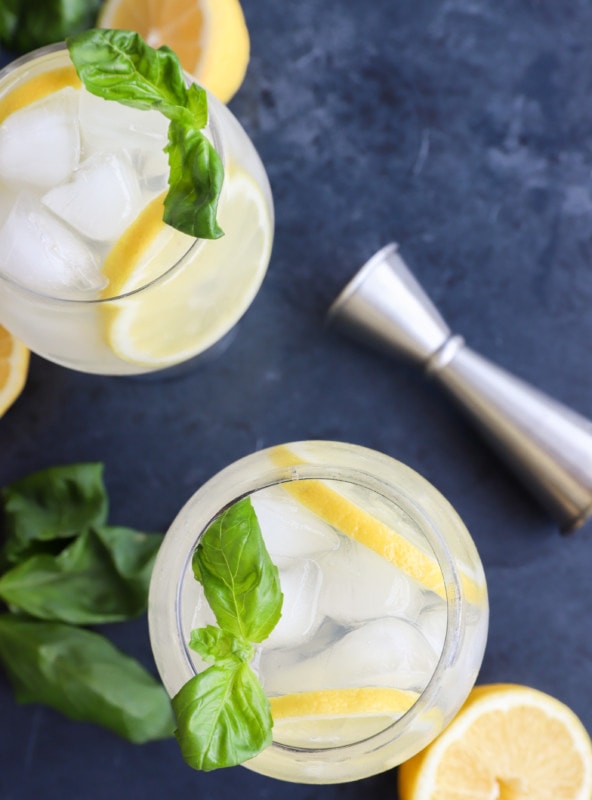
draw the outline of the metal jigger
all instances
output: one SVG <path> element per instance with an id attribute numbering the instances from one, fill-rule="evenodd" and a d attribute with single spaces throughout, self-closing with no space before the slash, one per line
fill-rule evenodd
<path id="1" fill-rule="evenodd" d="M 592 514 L 592 422 L 505 371 L 466 346 L 463 337 L 453 334 L 399 255 L 395 244 L 389 244 L 367 261 L 336 299 L 329 310 L 329 320 L 365 341 L 390 353 L 396 353 L 422 365 L 428 375 L 436 380 L 450 392 L 501 455 L 517 472 L 551 514 L 558 519 L 564 532 L 576 529 Z"/>

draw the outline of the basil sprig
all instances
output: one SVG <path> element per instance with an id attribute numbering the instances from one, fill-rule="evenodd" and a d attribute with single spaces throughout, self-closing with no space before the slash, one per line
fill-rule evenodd
<path id="1" fill-rule="evenodd" d="M 183 70 L 175 53 L 165 45 L 155 49 L 148 45 L 137 32 L 96 28 L 69 37 L 66 41 L 71 59 L 86 89 L 97 96 L 143 110 L 159 110 L 169 121 L 167 152 L 169 160 L 169 188 L 164 205 L 164 222 L 194 237 L 216 239 L 224 234 L 216 222 L 217 207 L 224 176 L 224 169 L 219 155 L 202 131 L 208 120 L 207 94 L 204 89 L 193 83 L 187 87 Z"/>
<path id="2" fill-rule="evenodd" d="M 174 721 L 170 702 L 162 685 L 137 662 L 117 649 L 101 634 L 80 626 L 126 620 L 146 610 L 149 579 L 162 536 L 108 525 L 108 498 L 103 479 L 103 464 L 89 463 L 62 466 L 39 471 L 0 490 L 0 529 L 4 535 L 0 553 L 0 598 L 8 607 L 0 616 L 0 662 L 12 684 L 18 702 L 38 702 L 52 707 L 73 719 L 95 722 L 136 743 L 173 736 Z"/>
<path id="3" fill-rule="evenodd" d="M 103 636 L 93 631 L 57 622 L 43 622 L 11 614 L 0 614 L 0 659 L 14 688 L 16 700 L 21 703 L 37 702 L 49 706 L 72 719 L 98 724 L 136 744 L 171 736 L 174 725 L 169 704 L 162 685 L 135 660 L 121 652 Z"/>
<path id="4" fill-rule="evenodd" d="M 255 651 L 254 645 L 268 637 L 280 618 L 283 598 L 277 569 L 267 552 L 250 498 L 246 498 L 229 507 L 211 524 L 201 538 L 192 560 L 194 575 L 201 584 L 219 627 L 211 625 L 193 630 L 189 644 L 210 666 L 189 680 L 172 700 L 177 722 L 176 736 L 184 759 L 191 767 L 206 771 L 239 764 L 255 756 L 271 743 L 272 720 L 269 701 L 250 664 Z"/>

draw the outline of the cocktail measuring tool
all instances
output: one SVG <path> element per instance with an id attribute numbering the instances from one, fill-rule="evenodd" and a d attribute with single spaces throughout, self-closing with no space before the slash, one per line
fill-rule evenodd
<path id="1" fill-rule="evenodd" d="M 592 515 L 592 422 L 489 361 L 467 346 L 462 336 L 453 333 L 399 255 L 397 244 L 388 244 L 367 261 L 334 301 L 328 312 L 329 321 L 368 343 L 422 365 L 427 375 L 448 390 L 497 451 L 520 476 L 543 505 L 558 520 L 564 532 L 576 529 Z"/>

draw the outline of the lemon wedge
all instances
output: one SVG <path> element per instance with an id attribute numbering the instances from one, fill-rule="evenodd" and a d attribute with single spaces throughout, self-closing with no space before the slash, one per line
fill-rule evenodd
<path id="1" fill-rule="evenodd" d="M 30 356 L 28 348 L 0 324 L 0 418 L 4 414 L 22 392 L 27 378 Z"/>
<path id="2" fill-rule="evenodd" d="M 242 8 L 238 0 L 122 0 L 106 0 L 99 14 L 98 21 L 99 27 L 133 30 L 138 31 L 151 47 L 169 46 L 178 56 L 184 69 L 201 85 L 208 89 L 223 102 L 228 102 L 242 84 L 249 61 L 250 40 Z"/>
<path id="3" fill-rule="evenodd" d="M 532 688 L 513 684 L 490 684 L 476 687 L 457 716 L 432 744 L 399 767 L 399 797 L 403 800 L 479 800 L 498 797 L 502 800 L 589 800 L 592 795 L 592 742 L 581 722 L 571 709 L 554 697 Z"/>
<path id="4" fill-rule="evenodd" d="M 152 201 L 122 235 L 106 258 L 103 270 L 110 283 L 103 292 L 103 298 L 118 297 L 104 304 L 105 335 L 111 349 L 125 362 L 157 369 L 187 360 L 212 346 L 230 330 L 250 305 L 265 275 L 272 245 L 272 224 L 262 191 L 248 173 L 230 166 L 227 171 L 217 217 L 226 235 L 216 240 L 196 240 L 169 227 L 162 220 L 162 196 Z"/>

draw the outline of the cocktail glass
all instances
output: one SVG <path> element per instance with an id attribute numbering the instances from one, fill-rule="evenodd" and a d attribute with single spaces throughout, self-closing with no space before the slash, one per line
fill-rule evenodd
<path id="1" fill-rule="evenodd" d="M 252 302 L 268 268 L 273 236 L 273 204 L 266 172 L 247 134 L 229 110 L 210 94 L 207 134 L 224 162 L 225 178 L 218 208 L 218 222 L 226 235 L 216 240 L 195 239 L 163 224 L 160 196 L 167 186 L 168 164 L 164 149 L 168 122 L 158 112 L 137 110 L 93 96 L 80 86 L 64 45 L 53 45 L 33 52 L 7 65 L 0 75 L 0 321 L 36 353 L 59 364 L 81 371 L 105 374 L 147 373 L 183 363 L 210 349 L 230 332 Z M 14 124 L 16 114 L 33 110 Z"/>
<path id="2" fill-rule="evenodd" d="M 259 645 L 252 664 L 272 704 L 274 718 L 273 743 L 243 766 L 274 778 L 301 783 L 337 783 L 363 778 L 392 768 L 415 754 L 437 736 L 459 709 L 476 680 L 484 652 L 488 625 L 488 605 L 485 578 L 475 545 L 460 518 L 443 496 L 419 474 L 388 456 L 360 446 L 336 442 L 312 441 L 282 445 L 256 452 L 223 469 L 196 492 L 179 513 L 165 537 L 154 568 L 149 597 L 149 627 L 154 656 L 162 681 L 172 698 L 205 665 L 188 645 L 191 629 L 213 622 L 200 585 L 192 574 L 191 559 L 201 535 L 220 513 L 242 497 L 250 496 L 271 558 L 278 565 L 284 596 L 282 618 L 267 640 Z"/>

